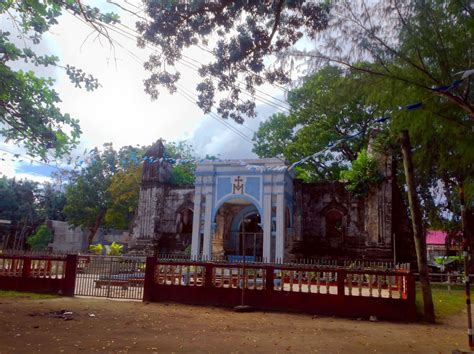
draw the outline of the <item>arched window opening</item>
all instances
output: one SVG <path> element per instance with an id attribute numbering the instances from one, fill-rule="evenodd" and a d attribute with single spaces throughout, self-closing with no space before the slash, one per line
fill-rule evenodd
<path id="1" fill-rule="evenodd" d="M 326 225 L 326 236 L 330 238 L 339 238 L 343 237 L 344 231 L 344 215 L 338 210 L 332 209 L 326 213 L 325 217 Z"/>
<path id="2" fill-rule="evenodd" d="M 182 234 L 191 234 L 192 232 L 193 216 L 193 212 L 190 208 L 186 208 L 177 214 L 177 233 Z"/>

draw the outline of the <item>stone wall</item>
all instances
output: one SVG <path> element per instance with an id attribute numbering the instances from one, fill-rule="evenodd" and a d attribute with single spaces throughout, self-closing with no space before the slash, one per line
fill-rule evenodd
<path id="1" fill-rule="evenodd" d="M 363 202 L 351 199 L 342 183 L 303 183 L 295 180 L 295 209 L 294 222 L 295 233 L 298 237 L 291 247 L 291 252 L 297 257 L 309 258 L 307 257 L 335 256 L 342 257 L 349 256 L 349 250 L 357 253 L 357 249 L 364 249 L 367 233 L 364 229 L 365 223 Z"/>
<path id="2" fill-rule="evenodd" d="M 284 234 L 284 259 L 319 257 L 358 258 L 389 261 L 393 260 L 400 261 L 413 260 L 414 251 L 405 205 L 392 172 L 394 169 L 390 154 L 376 157 L 383 180 L 378 186 L 371 189 L 366 198 L 355 199 L 346 189 L 344 183 L 334 182 L 306 183 L 290 179 L 283 183 L 287 191 L 284 195 L 286 205 L 283 224 Z M 174 186 L 170 184 L 171 165 L 161 158 L 164 154 L 164 149 L 160 141 L 146 153 L 153 159 L 145 162 L 140 188 L 139 202 L 130 247 L 137 252 L 154 250 L 160 253 L 183 253 L 191 243 L 195 192 L 195 186 Z M 212 242 L 210 253 L 215 256 L 235 253 L 236 245 L 230 236 L 232 219 L 244 208 L 238 205 L 225 204 L 218 210 L 215 220 L 210 221 Z M 194 221 L 199 227 L 200 249 L 202 250 L 203 221 L 206 214 L 206 197 L 223 190 L 218 183 L 213 184 L 212 168 L 202 175 L 197 187 L 200 203 L 200 216 Z M 263 224 L 271 229 L 271 254 L 275 254 L 275 232 L 277 223 L 276 216 L 277 197 L 273 195 L 269 201 L 271 210 L 271 221 Z M 203 184 L 208 190 L 205 194 L 202 190 Z"/>
<path id="3" fill-rule="evenodd" d="M 336 182 L 305 183 L 295 180 L 295 200 L 294 223 L 295 237 L 287 239 L 286 256 L 296 258 L 327 257 L 377 260 L 403 262 L 412 262 L 415 258 L 413 239 L 405 206 L 401 197 L 401 193 L 396 183 L 391 179 L 387 179 L 379 186 L 371 190 L 366 198 L 359 199 L 353 198 L 342 183 Z"/>
<path id="4" fill-rule="evenodd" d="M 87 240 L 88 232 L 78 227 L 73 227 L 66 222 L 53 220 L 48 220 L 46 223 L 47 227 L 53 232 L 53 241 L 48 246 L 55 252 L 86 252 L 88 247 Z M 127 246 L 129 241 L 129 232 L 125 230 L 114 230 L 116 229 L 109 230 L 99 229 L 94 238 L 92 243 L 95 244 L 100 243 L 105 245 L 109 245 L 113 242 L 119 243 Z"/>
<path id="5" fill-rule="evenodd" d="M 48 245 L 54 252 L 81 252 L 87 250 L 87 236 L 85 232 L 80 228 L 74 228 L 66 222 L 53 220 L 48 220 L 46 223 L 47 227 L 52 231 L 53 235 L 53 242 Z"/>
<path id="6" fill-rule="evenodd" d="M 174 186 L 167 184 L 160 184 L 155 186 L 143 185 L 140 190 L 138 210 L 134 223 L 133 232 L 133 236 L 131 240 L 130 247 L 136 250 L 150 251 L 151 248 L 157 245 L 159 253 L 164 253 L 183 252 L 191 244 L 192 224 L 192 213 L 194 206 L 194 186 Z"/>
<path id="7" fill-rule="evenodd" d="M 159 253 L 181 253 L 185 252 L 186 248 L 191 245 L 192 226 L 194 203 L 194 186 L 172 186 L 168 185 L 163 187 L 164 197 L 158 204 L 157 216 L 155 224 L 155 236 Z"/>

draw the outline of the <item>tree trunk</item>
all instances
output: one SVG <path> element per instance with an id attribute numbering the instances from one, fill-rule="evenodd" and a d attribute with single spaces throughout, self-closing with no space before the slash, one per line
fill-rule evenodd
<path id="1" fill-rule="evenodd" d="M 417 261 L 422 294 L 423 295 L 424 313 L 425 319 L 429 322 L 435 323 L 435 316 L 428 271 L 426 245 L 426 239 L 423 230 L 421 211 L 417 194 L 415 180 L 410 141 L 408 131 L 405 130 L 400 133 L 400 143 L 402 148 L 404 168 L 406 180 L 409 205 L 412 223 Z"/>
<path id="2" fill-rule="evenodd" d="M 99 215 L 97 217 L 94 226 L 89 229 L 88 242 L 88 246 L 90 246 L 96 234 L 98 229 L 99 229 L 105 216 L 106 211 L 101 211 Z"/>

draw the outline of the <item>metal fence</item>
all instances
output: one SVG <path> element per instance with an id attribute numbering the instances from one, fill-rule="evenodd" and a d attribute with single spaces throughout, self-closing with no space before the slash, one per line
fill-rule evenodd
<path id="1" fill-rule="evenodd" d="M 142 300 L 143 294 L 146 259 L 142 257 L 106 256 L 94 256 L 79 256 L 77 263 L 76 274 L 75 295 L 84 296 L 130 299 Z"/>
<path id="2" fill-rule="evenodd" d="M 357 270 L 369 269 L 376 270 L 411 270 L 411 266 L 410 263 L 396 263 L 389 261 L 384 261 L 357 259 L 342 259 L 328 258 L 295 258 L 283 261 L 279 260 L 275 260 L 271 261 L 263 257 L 258 257 L 246 254 L 245 261 L 249 263 L 278 264 L 286 265 L 309 266 L 322 266 L 339 267 Z M 163 261 L 181 261 L 227 263 L 243 263 L 244 257 L 240 255 L 217 256 L 207 257 L 201 256 L 195 257 L 187 256 L 183 254 L 157 254 L 156 259 Z"/>

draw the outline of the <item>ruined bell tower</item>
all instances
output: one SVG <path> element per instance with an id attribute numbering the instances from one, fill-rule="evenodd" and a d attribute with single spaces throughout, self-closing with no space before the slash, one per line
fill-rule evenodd
<path id="1" fill-rule="evenodd" d="M 166 158 L 165 148 L 161 139 L 152 145 L 145 155 L 143 164 L 143 168 L 140 185 L 140 190 L 137 214 L 134 223 L 132 238 L 129 245 L 129 249 L 137 251 L 149 251 L 153 245 L 153 240 L 157 238 L 159 232 L 160 220 L 160 216 L 163 210 L 167 186 L 170 180 L 172 167 Z"/>

